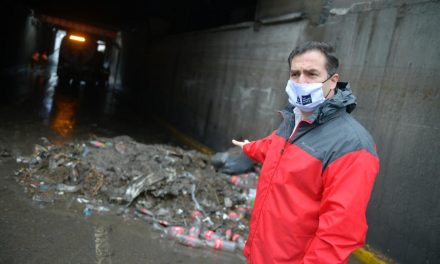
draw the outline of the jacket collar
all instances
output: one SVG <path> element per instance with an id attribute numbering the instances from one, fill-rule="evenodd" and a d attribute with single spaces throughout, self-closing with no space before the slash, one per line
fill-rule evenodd
<path id="1" fill-rule="evenodd" d="M 355 95 L 353 95 L 351 88 L 349 83 L 345 82 L 338 82 L 335 91 L 335 95 L 330 99 L 325 101 L 305 120 L 309 123 L 315 123 L 321 124 L 345 112 L 350 113 L 355 109 L 357 101 Z M 294 107 L 291 105 L 289 103 L 285 110 L 286 110 L 292 113 Z"/>
<path id="2" fill-rule="evenodd" d="M 346 82 L 338 82 L 336 87 L 335 94 L 331 99 L 327 100 L 316 110 L 314 112 L 310 117 L 313 121 L 319 123 L 319 124 L 324 123 L 330 119 L 345 112 L 350 113 L 355 109 L 357 102 L 355 95 L 352 92 L 350 84 Z"/>

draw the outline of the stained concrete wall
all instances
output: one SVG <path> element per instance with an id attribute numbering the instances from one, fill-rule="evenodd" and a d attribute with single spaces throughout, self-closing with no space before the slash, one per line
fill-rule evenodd
<path id="1" fill-rule="evenodd" d="M 354 114 L 375 138 L 381 160 L 381 170 L 374 189 L 367 215 L 370 227 L 366 242 L 401 263 L 436 263 L 440 257 L 440 205 L 437 191 L 440 187 L 440 94 L 439 89 L 440 77 L 440 39 L 438 33 L 440 6 L 439 1 L 379 1 L 367 2 L 338 0 L 332 6 L 328 1 L 319 3 L 324 11 L 306 16 L 311 18 L 321 17 L 311 24 L 310 19 L 267 25 L 257 23 L 243 24 L 234 29 L 198 32 L 157 39 L 151 42 L 146 56 L 148 85 L 143 92 L 144 105 L 159 110 L 161 114 L 183 131 L 216 150 L 223 150 L 230 147 L 230 138 L 259 138 L 269 133 L 279 122 L 276 113 L 287 101 L 284 89 L 288 75 L 286 58 L 292 48 L 300 41 L 311 39 L 323 40 L 335 44 L 341 60 L 341 78 L 351 82 L 358 99 L 358 106 Z M 272 10 L 282 10 L 277 6 L 268 13 L 283 15 Z"/>
<path id="2" fill-rule="evenodd" d="M 255 16 L 257 20 L 268 17 L 272 17 L 287 14 L 293 12 L 303 12 L 307 1 L 302 1 L 280 0 L 258 0 L 256 8 L 256 14 Z M 312 2 L 316 2 L 316 0 L 311 0 Z"/>
<path id="3" fill-rule="evenodd" d="M 302 34 L 306 25 L 306 21 L 296 23 L 280 25 L 275 28 L 271 27 L 263 27 L 256 33 L 252 27 L 234 30 L 206 32 L 182 35 L 163 39 L 155 43 L 146 59 L 151 66 L 148 77 L 149 85 L 155 93 L 151 98 L 165 98 L 166 102 L 159 105 L 170 121 L 188 133 L 215 149 L 230 147 L 230 138 L 257 138 L 268 133 L 275 128 L 278 122 L 276 111 L 286 102 L 284 91 L 285 84 L 288 77 L 288 67 L 286 59 L 291 49 Z"/>
<path id="4" fill-rule="evenodd" d="M 440 257 L 440 207 L 438 201 L 438 190 L 440 186 L 440 89 L 438 85 L 440 78 L 439 72 L 440 68 L 440 38 L 438 32 L 440 5 L 439 1 L 424 1 L 426 2 L 392 6 L 371 5 L 342 16 L 331 17 L 321 29 L 312 33 L 337 45 L 342 62 L 342 77 L 353 82 L 359 106 L 354 115 L 370 130 L 376 141 L 381 159 L 381 170 L 374 189 L 367 216 L 370 224 L 368 242 L 402 263 L 437 263 Z"/>

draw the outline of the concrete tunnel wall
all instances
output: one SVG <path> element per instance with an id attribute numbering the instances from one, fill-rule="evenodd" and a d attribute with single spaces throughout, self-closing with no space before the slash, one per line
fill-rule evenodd
<path id="1" fill-rule="evenodd" d="M 372 9 L 360 12 L 355 12 L 329 20 L 322 30 L 325 39 L 337 44 L 342 63 L 342 76 L 354 83 L 354 90 L 358 97 L 358 108 L 354 114 L 367 128 L 375 138 L 381 160 L 381 169 L 372 196 L 367 216 L 370 224 L 367 241 L 402 263 L 434 263 L 439 261 L 440 253 L 440 228 L 439 224 L 440 210 L 438 199 L 440 160 L 438 156 L 440 152 L 439 130 L 440 118 L 439 77 L 440 41 L 438 31 L 440 6 L 439 2 L 427 2 L 412 5 Z M 344 25 L 342 31 L 334 25 Z"/>
<path id="2" fill-rule="evenodd" d="M 371 133 L 376 141 L 381 161 L 381 170 L 375 185 L 367 215 L 369 226 L 367 241 L 371 246 L 401 263 L 436 263 L 440 256 L 440 208 L 437 191 L 440 187 L 440 147 L 439 132 L 440 115 L 439 76 L 440 40 L 438 33 L 440 3 L 436 1 L 389 1 L 357 2 L 339 0 L 334 3 L 338 15 L 331 15 L 332 6 L 326 3 L 326 13 L 309 15 L 320 18 L 313 23 L 306 19 L 269 25 L 245 24 L 229 30 L 218 29 L 157 38 L 149 42 L 147 52 L 140 57 L 147 65 L 144 73 L 148 84 L 136 95 L 144 109 L 154 109 L 179 129 L 203 143 L 219 151 L 231 147 L 230 138 L 245 139 L 256 139 L 266 135 L 276 128 L 279 121 L 276 111 L 284 106 L 287 101 L 284 89 L 288 76 L 287 57 L 293 47 L 301 41 L 311 39 L 325 40 L 334 44 L 341 60 L 341 79 L 350 81 L 358 98 L 358 105 L 353 114 Z M 296 12 L 299 6 L 295 5 L 291 11 Z"/>
<path id="3" fill-rule="evenodd" d="M 163 39 L 157 42 L 148 54 L 146 59 L 150 65 L 154 65 L 148 73 L 149 87 L 156 87 L 148 91 L 155 93 L 150 97 L 166 99 L 165 103 L 161 102 L 162 112 L 166 118 L 205 144 L 216 149 L 223 149 L 229 147 L 231 138 L 245 138 L 255 139 L 271 132 L 279 122 L 276 111 L 287 102 L 284 93 L 284 89 L 288 76 L 288 65 L 286 59 L 292 46 L 301 35 L 306 25 L 306 20 L 298 23 L 280 25 L 275 31 L 273 27 L 262 27 L 259 32 L 254 32 L 252 27 L 236 30 L 221 31 L 187 34 Z"/>

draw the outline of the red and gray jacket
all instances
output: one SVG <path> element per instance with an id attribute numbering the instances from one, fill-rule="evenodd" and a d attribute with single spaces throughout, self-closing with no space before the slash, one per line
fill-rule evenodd
<path id="1" fill-rule="evenodd" d="M 294 132 L 295 118 L 291 108 L 281 112 L 283 120 L 279 128 L 266 138 L 248 143 L 242 150 L 252 159 L 263 164 L 257 188 L 257 196 L 255 201 L 250 224 L 250 231 L 244 251 L 249 263 L 332 264 L 345 263 L 351 252 L 364 245 L 367 229 L 366 210 L 372 188 L 379 169 L 379 161 L 372 138 L 368 132 L 349 114 L 356 106 L 356 99 L 347 83 L 338 83 L 337 92 L 331 99 L 327 100 L 306 119 L 300 122 Z"/>

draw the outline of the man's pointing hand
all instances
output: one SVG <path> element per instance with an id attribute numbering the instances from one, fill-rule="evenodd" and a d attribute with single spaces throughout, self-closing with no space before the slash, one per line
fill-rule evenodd
<path id="1" fill-rule="evenodd" d="M 242 148 L 244 148 L 242 147 L 246 144 L 250 142 L 247 140 L 242 141 L 238 141 L 234 139 L 232 141 L 233 144 Z"/>

